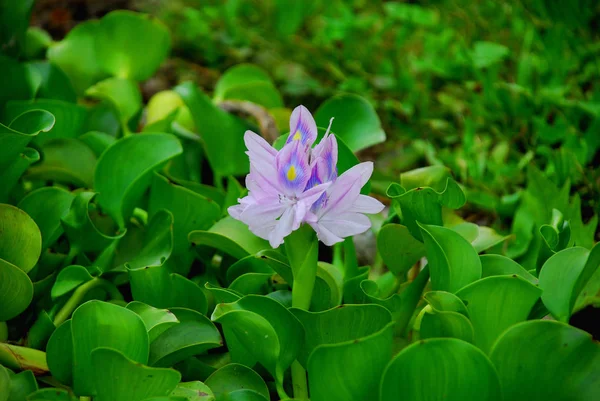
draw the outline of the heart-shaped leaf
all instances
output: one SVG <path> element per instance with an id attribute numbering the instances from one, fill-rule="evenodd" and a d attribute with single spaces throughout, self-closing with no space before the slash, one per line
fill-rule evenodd
<path id="1" fill-rule="evenodd" d="M 251 369 L 245 366 L 238 364 L 229 364 L 214 372 L 204 383 L 213 391 L 216 401 L 225 401 L 230 397 L 231 393 L 244 389 L 254 391 L 260 394 L 267 400 L 269 400 L 269 392 L 267 386 L 261 376 Z"/>
<path id="2" fill-rule="evenodd" d="M 149 397 L 158 396 L 165 396 L 171 393 L 181 378 L 180 373 L 172 369 L 154 368 L 141 365 L 137 361 L 126 357 L 122 352 L 109 348 L 100 347 L 92 350 L 91 355 L 91 365 L 95 372 L 93 376 L 94 384 L 98 394 L 93 398 L 99 401 L 141 401 Z"/>
<path id="3" fill-rule="evenodd" d="M 481 255 L 480 257 L 482 268 L 482 278 L 493 276 L 516 275 L 521 277 L 535 285 L 538 285 L 538 279 L 513 260 L 507 257 L 500 255 L 491 254 L 487 255 Z"/>
<path id="4" fill-rule="evenodd" d="M 511 326 L 527 319 L 533 307 L 543 293 L 539 288 L 517 275 L 512 276 L 494 276 L 481 279 L 461 289 L 456 294 L 466 305 L 474 331 L 474 343 L 488 354 L 494 342 L 502 332 Z M 494 296 L 490 297 L 491 292 Z"/>
<path id="5" fill-rule="evenodd" d="M 377 248 L 384 262 L 393 273 L 398 276 L 402 276 L 423 257 L 425 256 L 425 246 L 413 237 L 405 226 L 398 224 L 386 224 L 380 230 L 377 237 Z"/>
<path id="6" fill-rule="evenodd" d="M 179 321 L 172 311 L 165 309 L 158 309 L 137 301 L 132 301 L 126 307 L 138 314 L 143 321 L 148 331 L 149 339 L 150 344 L 167 329 L 179 323 Z"/>
<path id="7" fill-rule="evenodd" d="M 63 228 L 61 224 L 61 220 L 69 211 L 75 196 L 66 190 L 56 187 L 45 187 L 33 191 L 26 196 L 19 202 L 18 207 L 27 213 L 35 222 L 40 230 L 42 238 L 42 251 L 53 245 L 63 232 Z"/>
<path id="8" fill-rule="evenodd" d="M 421 312 L 417 319 L 420 323 L 419 331 L 420 337 L 424 339 L 442 337 L 458 338 L 472 344 L 474 335 L 474 330 L 469 318 L 467 309 L 462 301 L 454 294 L 442 291 L 433 291 L 425 294 L 424 299 L 429 303 Z"/>
<path id="9" fill-rule="evenodd" d="M 270 108 L 283 107 L 283 101 L 281 96 L 267 73 L 259 67 L 251 64 L 238 64 L 225 72 L 217 82 L 215 86 L 214 97 L 216 101 L 221 101 L 229 99 L 244 100 Z"/>
<path id="10" fill-rule="evenodd" d="M 123 78 L 108 78 L 97 83 L 86 90 L 85 94 L 90 97 L 110 102 L 117 111 L 124 127 L 126 127 L 128 123 L 138 112 L 142 106 L 142 96 L 136 83 L 131 80 Z"/>
<path id="11" fill-rule="evenodd" d="M 117 223 L 120 228 L 124 228 L 126 222 L 140 198 L 150 184 L 153 175 L 153 171 L 157 169 L 167 161 L 182 152 L 182 148 L 178 139 L 172 135 L 156 133 L 145 133 L 126 137 L 116 142 L 103 153 L 96 166 L 94 179 L 95 189 L 99 192 L 98 203 Z"/>
<path id="12" fill-rule="evenodd" d="M 537 320 L 517 324 L 505 331 L 492 348 L 490 358 L 495 366 L 502 385 L 502 391 L 506 400 L 524 401 L 563 400 L 594 400 L 600 392 L 600 378 L 597 373 L 600 362 L 600 347 L 588 333 L 563 323 L 546 320 Z M 543 361 L 543 369 L 540 369 L 540 361 Z"/>
<path id="13" fill-rule="evenodd" d="M 205 384 L 199 381 L 179 383 L 170 395 L 175 396 L 183 397 L 189 401 L 215 401 L 214 395 L 211 389 Z"/>
<path id="14" fill-rule="evenodd" d="M 433 401 L 442 399 L 452 401 L 479 400 L 484 401 L 502 401 L 500 382 L 493 366 L 489 359 L 478 349 L 474 346 L 461 340 L 452 338 L 435 338 L 417 342 L 403 349 L 392 361 L 385 370 L 381 384 L 381 390 L 380 401 L 392 401 L 400 399 L 408 399 L 416 401 Z"/>
<path id="15" fill-rule="evenodd" d="M 344 94 L 333 97 L 324 102 L 318 109 L 315 114 L 315 119 L 318 126 L 323 127 L 327 127 L 331 118 L 335 118 L 332 128 L 333 132 L 337 133 L 353 152 L 355 152 L 376 144 L 385 141 L 386 135 L 382 128 L 381 123 L 373 106 L 365 99 L 357 95 Z"/>
<path id="16" fill-rule="evenodd" d="M 443 227 L 430 225 L 418 224 L 421 229 L 431 273 L 432 289 L 446 291 L 454 293 L 466 285 L 473 282 L 481 277 L 481 263 L 478 254 L 469 242 L 453 230 Z"/>

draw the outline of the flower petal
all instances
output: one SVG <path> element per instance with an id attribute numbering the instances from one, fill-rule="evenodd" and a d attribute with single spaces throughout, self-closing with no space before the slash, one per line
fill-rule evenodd
<path id="1" fill-rule="evenodd" d="M 278 183 L 284 194 L 288 196 L 298 196 L 303 192 L 310 177 L 311 171 L 308 161 L 308 154 L 305 147 L 299 141 L 295 141 L 285 145 L 276 158 L 276 164 L 278 176 Z"/>
<path id="2" fill-rule="evenodd" d="M 240 220 L 242 221 L 250 227 L 260 227 L 266 225 L 270 222 L 276 221 L 284 212 L 286 206 L 277 202 L 271 203 L 256 203 L 248 206 L 240 216 Z"/>
<path id="3" fill-rule="evenodd" d="M 263 159 L 274 159 L 277 154 L 277 150 L 270 145 L 266 140 L 259 135 L 253 132 L 254 131 L 247 130 L 244 135 L 244 141 L 246 146 L 248 150 L 248 154 L 251 160 L 254 158 Z"/>
<path id="4" fill-rule="evenodd" d="M 370 214 L 375 214 L 380 212 L 386 207 L 381 202 L 374 198 L 366 195 L 359 195 L 348 212 L 352 212 Z"/>
<path id="5" fill-rule="evenodd" d="M 324 228 L 336 236 L 343 238 L 363 233 L 371 227 L 371 222 L 367 216 L 359 213 L 337 213 L 329 215 L 325 218 L 320 219 L 318 223 L 321 228 Z"/>
<path id="6" fill-rule="evenodd" d="M 306 107 L 300 105 L 293 110 L 290 119 L 290 133 L 286 142 L 287 143 L 298 141 L 308 147 L 312 146 L 317 136 L 317 128 L 316 123 L 312 115 Z"/>
<path id="7" fill-rule="evenodd" d="M 331 211 L 336 213 L 340 213 L 350 209 L 360 194 L 360 190 L 368 180 L 372 173 L 373 169 L 373 162 L 364 162 L 352 167 L 341 175 L 331 186 L 327 192 L 327 199 L 323 208 L 318 211 L 318 215 L 322 216 Z"/>
<path id="8" fill-rule="evenodd" d="M 326 245 L 331 246 L 335 244 L 343 241 L 343 239 L 335 235 L 324 226 L 320 225 L 319 223 L 309 222 L 310 226 L 315 230 L 318 239 Z"/>
<path id="9" fill-rule="evenodd" d="M 335 180 L 337 176 L 338 147 L 336 137 L 333 135 L 326 135 L 314 148 L 311 153 L 311 163 L 314 163 L 318 165 L 318 169 L 319 175 L 322 181 L 320 182 L 325 182 Z"/>
<path id="10" fill-rule="evenodd" d="M 276 248 L 283 243 L 283 239 L 287 236 L 293 231 L 293 227 L 295 211 L 295 206 L 287 208 L 281 217 L 278 221 L 274 229 L 269 236 L 269 242 L 272 248 Z"/>

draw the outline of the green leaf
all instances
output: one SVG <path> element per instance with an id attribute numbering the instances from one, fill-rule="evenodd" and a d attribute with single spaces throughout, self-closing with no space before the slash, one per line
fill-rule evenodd
<path id="1" fill-rule="evenodd" d="M 243 100 L 264 106 L 266 108 L 274 108 L 283 107 L 283 101 L 281 95 L 274 85 L 269 75 L 258 66 L 250 64 L 239 64 L 225 71 L 225 72 L 216 83 L 214 93 L 214 100 L 219 102 L 229 99 Z"/>
<path id="2" fill-rule="evenodd" d="M 244 389 L 251 390 L 260 393 L 266 400 L 270 400 L 267 386 L 261 376 L 251 369 L 245 366 L 238 364 L 229 364 L 214 372 L 204 383 L 213 391 L 216 401 L 226 401 L 230 394 L 236 391 Z"/>
<path id="3" fill-rule="evenodd" d="M 205 384 L 199 381 L 194 381 L 192 382 L 179 383 L 176 388 L 172 391 L 171 395 L 185 397 L 186 400 L 191 401 L 215 401 L 215 398 L 211 389 Z"/>
<path id="4" fill-rule="evenodd" d="M 7 127 L 0 122 L 0 171 L 4 172 L 19 156 L 25 149 L 32 139 L 42 132 L 47 132 L 51 130 L 55 123 L 55 117 L 50 113 L 43 110 L 31 110 L 18 115 Z"/>
<path id="5" fill-rule="evenodd" d="M 28 395 L 38 390 L 38 386 L 34 375 L 31 370 L 26 370 L 22 372 L 11 376 L 10 381 L 10 391 L 8 397 L 8 401 L 24 401 L 28 400 Z"/>
<path id="6" fill-rule="evenodd" d="M 202 92 L 191 82 L 185 82 L 174 89 L 181 97 L 189 109 L 202 140 L 208 160 L 212 169 L 222 176 L 246 174 L 249 170 L 249 163 L 243 138 L 245 130 L 253 128 L 242 120 L 220 109 Z"/>
<path id="7" fill-rule="evenodd" d="M 51 296 L 54 300 L 72 291 L 84 283 L 93 279 L 89 272 L 85 267 L 77 265 L 72 265 L 67 267 L 66 267 L 60 271 L 52 288 L 51 292 Z"/>
<path id="8" fill-rule="evenodd" d="M 153 216 L 161 209 L 169 209 L 173 214 L 173 249 L 174 263 L 185 272 L 193 260 L 194 254 L 188 242 L 188 234 L 194 230 L 207 230 L 216 223 L 221 213 L 219 206 L 215 202 L 184 187 L 173 183 L 159 174 L 155 174 L 152 181 L 148 208 L 149 216 Z"/>
<path id="9" fill-rule="evenodd" d="M 101 29 L 99 21 L 91 20 L 76 25 L 66 36 L 63 40 L 54 44 L 48 49 L 47 56 L 50 62 L 56 65 L 68 75 L 73 86 L 78 94 L 83 94 L 86 89 L 93 84 L 107 75 L 102 71 L 100 61 L 96 51 L 96 39 L 100 33 Z"/>
<path id="10" fill-rule="evenodd" d="M 577 247 L 568 248 L 556 253 L 545 262 L 539 275 L 539 285 L 543 292 L 541 297 L 544 304 L 556 319 L 564 322 L 568 322 L 574 310 L 575 304 L 578 297 L 585 284 L 597 269 L 600 265 L 600 246 L 596 245 L 591 252 L 587 248 Z"/>
<path id="11" fill-rule="evenodd" d="M 97 131 L 90 131 L 80 136 L 79 139 L 89 147 L 94 153 L 98 157 L 110 146 L 115 142 L 115 138 L 105 133 Z"/>
<path id="12" fill-rule="evenodd" d="M 474 331 L 474 344 L 488 354 L 494 342 L 502 332 L 511 326 L 527 319 L 533 307 L 539 299 L 542 292 L 539 288 L 517 275 L 511 276 L 494 276 L 481 279 L 461 289 L 456 294 L 466 305 Z M 490 297 L 493 292 L 494 296 Z"/>
<path id="13" fill-rule="evenodd" d="M 216 249 L 237 259 L 243 258 L 251 254 L 255 254 L 266 249 L 270 249 L 268 242 L 251 233 L 245 224 L 228 216 L 220 220 L 207 231 L 193 231 L 188 235 L 188 239 L 192 244 L 192 246 L 204 246 Z"/>
<path id="14" fill-rule="evenodd" d="M 16 56 L 23 47 L 26 32 L 29 22 L 34 4 L 34 0 L 26 0 L 18 2 L 12 2 L 2 3 L 0 6 L 0 46 L 3 51 Z"/>
<path id="15" fill-rule="evenodd" d="M 10 388 L 10 377 L 8 371 L 1 364 L 0 366 L 0 401 L 8 401 L 8 399 Z"/>
<path id="16" fill-rule="evenodd" d="M 502 385 L 502 391 L 506 400 L 523 401 L 570 400 L 582 401 L 586 400 L 593 401 L 600 392 L 600 378 L 597 373 L 600 362 L 600 347 L 588 333 L 563 323 L 546 320 L 535 320 L 521 323 L 513 326 L 502 335 L 495 344 L 489 356 L 495 366 Z M 543 369 L 540 368 L 540 361 L 543 361 Z"/>
<path id="17" fill-rule="evenodd" d="M 58 67 L 46 61 L 42 62 L 38 62 L 30 63 L 30 65 L 38 71 L 42 79 L 40 86 L 37 93 L 37 98 L 48 99 L 52 99 L 76 104 L 77 100 L 76 94 L 68 76 Z M 46 32 L 40 30 L 44 35 L 48 35 L 49 42 L 48 45 L 51 43 L 52 39 Z M 30 31 L 34 31 L 37 27 L 30 27 Z"/>
<path id="18" fill-rule="evenodd" d="M 481 263 L 478 255 L 470 243 L 457 233 L 447 228 L 438 226 L 419 224 L 422 232 L 424 243 L 431 272 L 432 289 L 446 291 L 454 293 L 468 284 L 473 282 L 481 277 Z"/>
<path id="19" fill-rule="evenodd" d="M 0 260 L 0 303 L 4 306 L 0 312 L 0 320 L 5 321 L 17 316 L 27 308 L 31 302 L 33 297 L 33 285 L 27 274 L 17 267 L 1 259 Z"/>
<path id="20" fill-rule="evenodd" d="M 3 184 L 0 188 L 0 201 L 5 201 L 9 199 L 9 195 L 12 191 L 22 175 L 29 167 L 31 165 L 39 161 L 40 157 L 39 153 L 34 149 L 30 148 L 25 148 L 18 158 L 1 173 L 0 178 Z"/>
<path id="21" fill-rule="evenodd" d="M 315 114 L 315 119 L 318 127 L 327 127 L 331 118 L 335 118 L 332 127 L 332 132 L 335 132 L 348 146 L 354 153 L 363 149 L 382 142 L 386 140 L 386 135 L 382 128 L 381 123 L 372 105 L 365 99 L 357 95 L 344 94 L 333 97 L 324 102 L 318 109 Z"/>
<path id="22" fill-rule="evenodd" d="M 26 174 L 26 178 L 30 180 L 52 181 L 78 187 L 91 188 L 93 184 L 93 176 L 96 163 L 96 157 L 92 150 L 80 140 L 71 138 L 61 138 L 47 141 L 42 145 L 42 161 L 32 166 Z"/>
<path id="23" fill-rule="evenodd" d="M 53 245 L 63 232 L 61 224 L 61 219 L 66 216 L 69 210 L 75 196 L 66 190 L 56 187 L 44 187 L 31 192 L 19 202 L 18 207 L 27 213 L 35 222 L 40 230 L 42 238 L 42 251 Z"/>
<path id="24" fill-rule="evenodd" d="M 138 314 L 143 321 L 147 329 L 149 337 L 149 342 L 150 344 L 167 329 L 179 323 L 179 321 L 172 311 L 165 309 L 158 309 L 137 301 L 132 301 L 125 307 L 131 310 Z"/>
<path id="25" fill-rule="evenodd" d="M 153 341 L 150 346 L 149 364 L 153 366 L 164 367 L 171 366 L 188 358 L 193 356 L 202 354 L 210 349 L 217 348 L 223 345 L 220 333 L 211 321 L 206 317 L 195 311 L 181 308 L 172 308 L 171 311 L 177 318 L 179 322 L 166 330 Z"/>
<path id="26" fill-rule="evenodd" d="M 108 78 L 97 83 L 86 90 L 85 94 L 90 97 L 110 102 L 114 106 L 118 113 L 124 126 L 135 116 L 142 107 L 142 97 L 140 90 L 135 82 L 131 80 L 123 78 Z"/>
<path id="27" fill-rule="evenodd" d="M 32 393 L 28 396 L 27 401 L 77 401 L 77 399 L 70 393 L 67 390 L 58 388 L 45 388 Z"/>
<path id="28" fill-rule="evenodd" d="M 26 273 L 32 269 L 40 257 L 42 240 L 40 231 L 34 220 L 26 213 L 22 210 L 16 207 L 4 204 L 0 204 L 0 259 L 17 267 Z"/>
<path id="29" fill-rule="evenodd" d="M 480 259 L 482 267 L 482 278 L 493 276 L 514 275 L 520 276 L 534 285 L 538 285 L 538 279 L 513 260 L 505 256 L 491 254 L 489 255 L 481 255 Z"/>
<path id="30" fill-rule="evenodd" d="M 98 383 L 97 378 L 99 370 L 92 359 L 93 350 L 100 347 L 108 347 L 121 352 L 127 358 L 142 364 L 146 364 L 148 360 L 148 336 L 144 323 L 137 314 L 125 308 L 112 304 L 94 300 L 85 303 L 75 310 L 72 319 L 73 361 L 73 368 L 74 389 L 78 395 L 95 395 L 100 389 L 96 387 Z M 110 381 L 119 376 L 107 376 Z M 101 385 L 106 386 L 107 380 Z M 179 381 L 178 378 L 173 386 Z"/>
<path id="31" fill-rule="evenodd" d="M 444 399 L 450 401 L 499 401 L 503 399 L 499 380 L 492 363 L 481 351 L 472 345 L 459 339 L 449 338 L 437 338 L 420 341 L 412 344 L 401 351 L 392 361 L 385 370 L 381 384 L 381 392 L 380 401 L 392 401 L 402 399 L 418 401 L 431 401 Z"/>
<path id="32" fill-rule="evenodd" d="M 67 320 L 56 329 L 49 338 L 46 349 L 47 363 L 52 376 L 62 383 L 68 385 L 72 384 L 73 374 L 73 346 L 71 320 Z"/>
<path id="33" fill-rule="evenodd" d="M 509 49 L 501 44 L 483 41 L 477 41 L 474 45 L 471 57 L 475 68 L 480 69 L 487 68 L 502 61 L 503 59 L 507 57 L 509 53 Z"/>
<path id="34" fill-rule="evenodd" d="M 169 395 L 181 378 L 180 373 L 172 369 L 154 368 L 144 366 L 125 356 L 122 352 L 109 348 L 101 347 L 91 351 L 91 364 L 94 369 L 93 379 L 97 394 L 94 399 L 98 401 L 141 401 L 149 397 Z"/>
<path id="35" fill-rule="evenodd" d="M 386 266 L 397 276 L 402 276 L 423 257 L 425 256 L 425 246 L 411 235 L 407 227 L 399 224 L 387 224 L 382 227 L 377 236 L 377 248 Z"/>
<path id="36" fill-rule="evenodd" d="M 97 163 L 94 178 L 95 189 L 99 192 L 98 203 L 117 223 L 120 228 L 124 228 L 126 222 L 138 202 L 149 185 L 153 176 L 152 172 L 160 167 L 167 161 L 182 152 L 182 147 L 178 139 L 172 135 L 156 133 L 155 134 L 145 133 L 126 137 L 116 142 L 103 153 Z"/>
<path id="37" fill-rule="evenodd" d="M 393 199 L 401 209 L 402 222 L 416 239 L 422 241 L 422 235 L 417 223 L 434 225 L 439 226 L 443 226 L 442 211 L 442 207 L 446 207 L 452 209 L 457 209 L 463 206 L 466 201 L 465 195 L 458 185 L 452 178 L 448 178 L 444 189 L 439 192 L 430 187 L 418 187 L 407 191 L 406 189 L 395 183 L 391 184 L 387 191 L 387 195 Z"/>
<path id="38" fill-rule="evenodd" d="M 36 320 L 30 328 L 27 337 L 27 346 L 31 348 L 41 350 L 45 349 L 47 341 L 56 328 L 53 321 L 45 310 L 41 310 Z"/>
<path id="39" fill-rule="evenodd" d="M 303 331 L 302 326 L 296 317 L 277 301 L 263 296 L 248 295 L 233 303 L 225 304 L 218 304 L 210 319 L 219 323 L 229 330 L 226 336 L 227 342 L 231 338 L 228 333 L 241 343 L 251 355 L 265 367 L 276 379 L 281 384 L 283 380 L 283 373 L 297 357 L 303 340 Z"/>
<path id="40" fill-rule="evenodd" d="M 59 100 L 45 99 L 39 99 L 30 101 L 11 101 L 7 103 L 5 113 L 7 118 L 14 119 L 26 112 L 33 112 L 43 110 L 55 116 L 56 122 L 46 134 L 35 137 L 32 141 L 36 144 L 41 145 L 50 140 L 60 138 L 75 138 L 82 134 L 87 115 L 87 109 L 76 104 Z"/>
<path id="41" fill-rule="evenodd" d="M 158 19 L 149 15 L 121 10 L 111 12 L 102 18 L 99 29 L 95 37 L 95 43 L 98 63 L 104 72 L 116 77 L 130 79 L 136 81 L 143 81 L 151 77 L 169 54 L 171 43 L 169 31 Z"/>
<path id="42" fill-rule="evenodd" d="M 91 220 L 90 211 L 95 212 L 94 216 L 97 216 L 97 211 L 91 201 L 96 194 L 92 192 L 79 192 L 76 196 L 71 205 L 69 213 L 62 218 L 62 225 L 71 247 L 79 251 L 100 251 L 107 247 L 114 241 L 122 237 L 126 234 L 126 230 L 112 235 L 99 230 L 97 223 L 99 219 Z"/>
<path id="43" fill-rule="evenodd" d="M 322 312 L 310 312 L 294 308 L 290 310 L 300 321 L 304 327 L 306 334 L 304 344 L 298 357 L 299 362 L 306 367 L 310 356 L 317 347 L 324 345 L 344 344 L 361 338 L 368 337 L 385 329 L 392 321 L 392 317 L 389 311 L 380 305 L 367 304 L 369 305 L 344 305 Z"/>
<path id="44" fill-rule="evenodd" d="M 446 337 L 457 338 L 465 341 L 471 343 L 473 342 L 474 330 L 469 318 L 467 309 L 462 301 L 454 294 L 442 291 L 433 291 L 425 294 L 424 299 L 429 303 L 421 312 L 416 320 L 415 326 L 418 328 L 421 339 L 441 337 Z"/>
<path id="45" fill-rule="evenodd" d="M 396 2 L 383 3 L 385 13 L 390 17 L 403 23 L 427 27 L 435 27 L 439 22 L 439 15 L 437 11 L 432 9 L 426 8 L 417 4 L 411 4 Z"/>

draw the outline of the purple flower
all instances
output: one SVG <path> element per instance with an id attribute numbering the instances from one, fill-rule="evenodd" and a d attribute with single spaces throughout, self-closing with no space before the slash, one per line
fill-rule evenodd
<path id="1" fill-rule="evenodd" d="M 238 200 L 239 204 L 228 209 L 231 216 L 245 223 L 254 234 L 269 241 L 272 247 L 278 247 L 291 232 L 298 229 L 302 223 L 308 223 L 314 228 L 319 239 L 327 245 L 333 245 L 346 237 L 364 232 L 370 228 L 371 222 L 363 213 L 377 213 L 383 209 L 383 205 L 373 198 L 360 194 L 360 190 L 372 174 L 373 166 L 371 162 L 358 164 L 337 178 L 337 142 L 334 135 L 329 134 L 329 127 L 320 143 L 312 148 L 317 136 L 316 124 L 310 112 L 302 105 L 293 110 L 290 120 L 290 133 L 285 145 L 279 152 L 272 147 L 260 136 L 250 131 L 246 132 L 244 138 L 250 162 L 250 172 L 246 178 L 247 196 Z"/>

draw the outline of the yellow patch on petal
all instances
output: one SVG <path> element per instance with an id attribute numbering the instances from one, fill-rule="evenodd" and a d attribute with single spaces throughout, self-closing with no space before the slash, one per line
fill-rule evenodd
<path id="1" fill-rule="evenodd" d="M 287 172 L 287 178 L 289 181 L 293 181 L 296 177 L 297 176 L 295 166 L 293 165 L 291 166 L 290 166 Z"/>
<path id="2" fill-rule="evenodd" d="M 292 138 L 294 140 L 300 140 L 302 139 L 302 135 L 301 135 L 300 131 L 296 131 L 296 132 Z"/>

